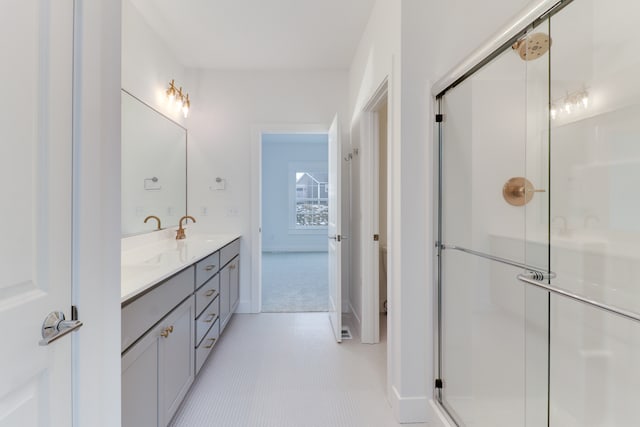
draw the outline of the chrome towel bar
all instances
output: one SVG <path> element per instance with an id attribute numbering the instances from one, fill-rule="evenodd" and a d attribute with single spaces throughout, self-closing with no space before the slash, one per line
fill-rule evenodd
<path id="1" fill-rule="evenodd" d="M 533 272 L 528 274 L 521 274 L 517 275 L 517 279 L 527 284 L 546 290 L 550 292 L 591 306 L 615 315 L 638 322 L 640 322 L 640 315 L 636 313 L 616 307 L 593 300 L 580 295 L 542 282 L 536 279 L 538 278 L 537 273 Z"/>

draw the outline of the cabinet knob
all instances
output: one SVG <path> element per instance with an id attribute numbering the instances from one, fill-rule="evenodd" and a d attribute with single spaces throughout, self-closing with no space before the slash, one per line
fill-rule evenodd
<path id="1" fill-rule="evenodd" d="M 203 322 L 207 323 L 211 323 L 217 316 L 215 313 L 211 313 L 207 316 L 210 316 Z"/>
<path id="2" fill-rule="evenodd" d="M 170 326 L 163 329 L 160 334 L 162 337 L 166 338 L 170 335 L 169 334 L 173 332 L 173 326 Z"/>
<path id="3" fill-rule="evenodd" d="M 213 347 L 216 341 L 216 339 L 214 338 L 212 338 L 208 340 L 210 343 L 210 345 L 204 347 L 207 349 L 209 349 Z"/>
<path id="4" fill-rule="evenodd" d="M 215 265 L 207 265 L 205 268 L 206 271 L 210 271 L 214 269 L 215 267 Z"/>
<path id="5" fill-rule="evenodd" d="M 232 270 L 236 268 L 236 264 L 234 263 L 235 264 L 232 264 L 228 267 Z"/>
<path id="6" fill-rule="evenodd" d="M 217 290 L 213 289 L 205 293 L 206 298 L 207 297 L 210 297 L 214 295 L 215 295 L 216 291 Z"/>

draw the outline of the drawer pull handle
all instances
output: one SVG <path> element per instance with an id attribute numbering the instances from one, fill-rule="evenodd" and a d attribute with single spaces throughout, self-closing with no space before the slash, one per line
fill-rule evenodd
<path id="1" fill-rule="evenodd" d="M 231 264 L 229 268 L 232 270 L 236 268 L 236 264 Z"/>
<path id="2" fill-rule="evenodd" d="M 216 294 L 216 290 L 214 289 L 212 289 L 205 293 L 205 295 L 206 297 L 210 297 Z"/>
<path id="3" fill-rule="evenodd" d="M 211 344 L 207 346 L 203 347 L 206 349 L 209 349 L 213 347 L 216 341 L 216 339 L 214 338 L 212 338 L 208 340 Z"/>
<path id="4" fill-rule="evenodd" d="M 159 334 L 163 337 L 166 338 L 170 335 L 169 334 L 173 332 L 173 326 L 169 326 L 169 327 L 164 328 L 162 332 Z"/>
<path id="5" fill-rule="evenodd" d="M 207 265 L 205 268 L 206 271 L 210 271 L 214 269 L 215 267 L 215 265 Z"/>
<path id="6" fill-rule="evenodd" d="M 218 316 L 214 313 L 211 313 L 207 316 L 210 316 L 205 320 L 203 321 L 206 323 L 210 323 Z"/>

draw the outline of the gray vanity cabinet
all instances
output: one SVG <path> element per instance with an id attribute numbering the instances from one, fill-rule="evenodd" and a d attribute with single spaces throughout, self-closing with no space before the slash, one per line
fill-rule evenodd
<path id="1" fill-rule="evenodd" d="M 220 334 L 238 305 L 239 295 L 239 256 L 240 240 L 237 239 L 154 286 L 149 291 L 122 303 L 122 425 L 126 427 L 167 427 L 195 378 L 217 342 Z"/>
<path id="2" fill-rule="evenodd" d="M 232 314 L 237 307 L 239 299 L 239 256 L 236 256 L 220 271 L 220 311 L 221 331 L 225 328 Z"/>
<path id="3" fill-rule="evenodd" d="M 220 264 L 222 268 L 220 271 L 220 332 L 221 334 L 230 319 L 232 313 L 236 310 L 239 300 L 239 263 L 240 241 L 236 240 L 221 248 L 220 255 Z"/>
<path id="4" fill-rule="evenodd" d="M 230 269 L 228 264 L 220 272 L 220 332 L 224 329 L 230 317 Z"/>
<path id="5" fill-rule="evenodd" d="M 162 426 L 168 425 L 194 380 L 195 376 L 194 361 L 194 337 L 195 333 L 194 328 L 195 303 L 193 295 L 169 316 L 165 322 L 169 325 L 171 331 L 167 337 L 160 340 L 159 359 L 159 396 Z"/>
<path id="6" fill-rule="evenodd" d="M 194 297 L 190 296 L 149 331 L 122 355 L 122 425 L 134 427 L 154 427 L 167 426 L 194 379 L 194 327 L 193 318 L 195 311 Z"/>
<path id="7" fill-rule="evenodd" d="M 231 313 L 235 312 L 239 302 L 239 277 L 240 263 L 239 256 L 236 256 L 230 265 L 230 269 L 229 273 L 230 277 L 229 281 L 230 283 L 230 309 Z"/>
<path id="8" fill-rule="evenodd" d="M 122 373 L 122 394 L 121 398 L 122 406 L 122 427 L 158 427 L 159 412 L 158 391 L 158 361 L 160 334 L 162 327 L 158 326 L 127 351 L 122 357 L 121 363 Z"/>

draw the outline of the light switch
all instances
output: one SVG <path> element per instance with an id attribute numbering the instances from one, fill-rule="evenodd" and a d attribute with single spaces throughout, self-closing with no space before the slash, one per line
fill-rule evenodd
<path id="1" fill-rule="evenodd" d="M 226 180 L 222 178 L 218 177 L 217 177 L 212 187 L 210 187 L 214 190 L 225 190 L 226 182 Z"/>

